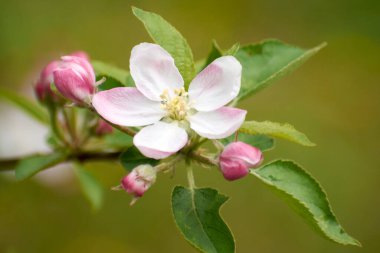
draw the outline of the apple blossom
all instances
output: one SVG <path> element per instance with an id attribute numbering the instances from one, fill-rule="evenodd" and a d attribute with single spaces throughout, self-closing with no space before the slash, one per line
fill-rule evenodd
<path id="1" fill-rule="evenodd" d="M 145 156 L 156 159 L 165 158 L 175 153 L 185 146 L 188 141 L 188 134 L 192 130 L 202 137 L 213 139 L 219 139 L 227 137 L 237 130 L 245 119 L 246 111 L 232 107 L 224 106 L 237 96 L 240 88 L 242 66 L 233 56 L 224 56 L 215 60 L 195 77 L 190 84 L 187 92 L 184 88 L 184 82 L 170 54 L 158 45 L 149 43 L 141 43 L 132 49 L 130 61 L 130 73 L 136 84 L 136 88 L 128 87 L 116 88 L 95 94 L 92 101 L 93 106 L 102 117 L 116 125 L 135 127 L 145 126 L 134 137 L 134 144 Z"/>
<path id="2" fill-rule="evenodd" d="M 220 155 L 219 160 L 221 171 L 223 175 L 226 179 L 230 181 L 234 180 L 239 179 L 245 176 L 249 173 L 249 169 L 257 166 L 261 163 L 263 158 L 262 153 L 258 148 L 254 147 L 243 142 L 232 142 L 225 147 L 223 151 Z"/>
<path id="3" fill-rule="evenodd" d="M 77 104 L 82 105 L 90 102 L 90 98 L 95 92 L 96 83 L 95 74 L 92 66 L 88 60 L 82 56 L 63 56 L 60 63 L 53 73 L 54 75 L 54 83 L 58 90 L 63 96 Z"/>

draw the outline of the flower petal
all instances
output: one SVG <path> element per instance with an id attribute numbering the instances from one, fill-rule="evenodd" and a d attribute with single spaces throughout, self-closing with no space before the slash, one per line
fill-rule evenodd
<path id="1" fill-rule="evenodd" d="M 175 65 L 174 60 L 169 53 L 157 44 L 147 43 L 141 43 L 132 49 L 130 61 L 130 71 L 137 88 L 148 98 L 155 101 L 161 101 L 160 96 L 166 88 L 171 91 L 175 88 L 179 88 L 183 87 L 184 83 L 183 79 Z"/>
<path id="2" fill-rule="evenodd" d="M 189 117 L 190 127 L 195 131 L 201 136 L 211 139 L 220 139 L 225 138 L 229 136 L 239 129 L 239 128 L 244 121 L 246 115 L 246 111 L 240 109 L 229 107 L 223 107 L 217 110 L 209 112 L 199 112 Z"/>
<path id="3" fill-rule="evenodd" d="M 136 88 L 128 87 L 120 87 L 96 93 L 93 97 L 92 103 L 97 112 L 105 119 L 115 124 L 123 126 L 142 126 L 152 124 L 160 120 L 166 113 L 161 108 L 159 102 L 152 101 L 148 99 L 140 92 Z"/>
<path id="4" fill-rule="evenodd" d="M 174 123 L 166 123 L 161 121 L 149 126 L 145 127 L 136 134 L 134 138 L 134 144 L 140 151 L 144 155 L 151 158 L 158 159 L 162 159 L 167 157 L 175 153 L 187 144 L 188 136 L 184 129 L 179 127 Z"/>
<path id="5" fill-rule="evenodd" d="M 96 82 L 96 79 L 94 70 L 90 62 L 86 58 L 77 56 L 70 55 L 68 56 L 63 56 L 61 57 L 60 68 L 70 68 L 74 70 L 74 71 L 78 73 L 78 75 L 85 79 L 94 86 L 95 86 Z"/>
<path id="6" fill-rule="evenodd" d="M 57 68 L 53 73 L 54 78 L 54 82 L 57 89 L 63 96 L 79 104 L 86 103 L 90 100 L 90 96 L 95 92 L 95 88 L 77 73 L 74 69 L 68 68 Z"/>
<path id="7" fill-rule="evenodd" d="M 195 78 L 191 83 L 189 89 L 189 93 L 190 101 L 193 101 L 193 107 L 199 111 L 213 111 L 225 105 L 237 96 L 239 92 L 241 84 L 241 78 L 242 66 L 236 58 L 232 56 L 224 56 L 215 60 L 202 71 Z"/>

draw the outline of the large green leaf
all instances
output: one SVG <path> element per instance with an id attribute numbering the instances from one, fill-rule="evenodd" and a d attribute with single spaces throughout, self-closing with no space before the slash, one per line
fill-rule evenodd
<path id="1" fill-rule="evenodd" d="M 96 178 L 79 163 L 75 162 L 74 165 L 74 170 L 80 185 L 82 191 L 84 195 L 91 205 L 94 210 L 97 210 L 101 208 L 104 198 L 104 191 L 102 186 Z"/>
<path id="2" fill-rule="evenodd" d="M 257 92 L 267 86 L 272 82 L 290 73 L 302 64 L 327 44 L 323 43 L 318 46 L 311 49 L 304 49 L 287 44 L 277 40 L 267 40 L 258 44 L 254 44 L 241 47 L 235 55 L 235 57 L 239 60 L 243 67 L 242 74 L 242 85 L 237 100 L 241 100 Z"/>
<path id="3" fill-rule="evenodd" d="M 158 165 L 159 161 L 154 159 L 148 158 L 141 154 L 139 150 L 135 147 L 134 146 L 129 148 L 121 154 L 120 159 L 120 161 L 123 166 L 127 171 L 131 171 L 132 170 L 139 165 L 145 164 L 149 164 L 153 166 Z"/>
<path id="4" fill-rule="evenodd" d="M 35 119 L 44 124 L 48 124 L 49 122 L 49 117 L 47 112 L 43 107 L 36 103 L 23 96 L 17 94 L 11 91 L 4 89 L 0 88 L 0 98 L 7 100 L 17 106 L 21 109 L 26 113 L 31 116 Z"/>
<path id="5" fill-rule="evenodd" d="M 15 175 L 17 180 L 23 180 L 28 178 L 45 169 L 47 169 L 53 166 L 62 162 L 67 158 L 67 153 L 56 152 L 55 153 L 44 155 L 36 155 L 30 156 L 24 159 L 20 160 L 15 169 Z"/>
<path id="6" fill-rule="evenodd" d="M 315 146 L 315 144 L 310 141 L 305 134 L 302 133 L 297 130 L 291 125 L 287 123 L 283 124 L 274 122 L 266 121 L 261 122 L 253 121 L 245 121 L 242 125 L 238 132 L 249 134 L 262 134 L 271 136 L 288 140 L 304 146 Z"/>
<path id="7" fill-rule="evenodd" d="M 169 52 L 174 59 L 175 63 L 181 74 L 185 82 L 186 87 L 195 76 L 195 70 L 192 51 L 184 37 L 170 24 L 160 16 L 154 13 L 145 11 L 137 8 L 133 6 L 133 13 L 144 25 L 149 34 L 154 41 L 156 43 L 160 45 Z"/>
<path id="8" fill-rule="evenodd" d="M 103 77 L 110 78 L 114 79 L 113 82 L 117 81 L 124 86 L 134 86 L 134 83 L 128 71 L 110 64 L 97 60 L 92 60 L 91 62 L 95 71 L 96 75 L 99 77 Z"/>
<path id="9" fill-rule="evenodd" d="M 201 252 L 208 253 L 233 253 L 235 250 L 235 246 L 234 239 L 229 229 L 220 216 L 219 211 L 220 207 L 227 201 L 228 197 L 220 194 L 215 190 L 210 188 L 188 189 L 181 186 L 176 186 L 172 194 L 172 209 L 175 221 L 178 227 L 187 241 L 193 246 Z"/>
<path id="10" fill-rule="evenodd" d="M 260 135 L 262 134 L 256 135 L 252 135 L 241 133 L 239 133 L 238 137 L 238 141 L 240 141 L 251 145 L 258 148 L 262 151 L 267 151 L 273 149 L 273 148 L 275 144 L 274 139 L 265 135 Z M 230 143 L 235 141 L 235 136 L 233 135 L 229 137 L 221 140 L 221 141 L 224 145 L 228 145 Z"/>
<path id="11" fill-rule="evenodd" d="M 353 245 L 360 246 L 359 242 L 346 233 L 342 227 L 338 222 L 331 208 L 325 193 L 317 181 L 309 174 L 294 162 L 278 160 L 264 166 L 258 169 L 251 170 L 251 174 L 253 174 L 277 193 L 302 217 L 315 229 L 325 237 L 335 242 L 346 245 Z"/>

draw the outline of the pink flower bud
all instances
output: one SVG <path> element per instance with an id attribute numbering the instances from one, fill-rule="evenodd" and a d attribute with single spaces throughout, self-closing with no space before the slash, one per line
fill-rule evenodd
<path id="1" fill-rule="evenodd" d="M 58 90 L 63 96 L 72 101 L 80 105 L 82 105 L 90 102 L 91 96 L 95 93 L 95 89 L 96 83 L 95 74 L 92 66 L 89 61 L 81 57 L 75 56 L 63 56 L 58 66 L 53 73 L 54 77 L 54 82 Z"/>
<path id="2" fill-rule="evenodd" d="M 219 159 L 220 165 L 221 170 L 226 180 L 232 181 L 241 178 L 245 176 L 249 173 L 249 169 L 257 166 L 261 163 L 263 158 L 262 153 L 258 148 L 254 147 L 242 142 L 233 142 L 226 146 L 221 154 Z"/>
<path id="3" fill-rule="evenodd" d="M 113 127 L 108 123 L 104 120 L 103 119 L 99 119 L 98 122 L 98 124 L 95 130 L 96 135 L 100 135 L 99 136 L 111 133 L 113 132 Z"/>
<path id="4" fill-rule="evenodd" d="M 151 186 L 155 181 L 156 179 L 156 170 L 150 165 L 140 165 L 135 168 L 126 176 L 122 179 L 121 184 L 124 190 L 125 190 L 130 194 L 137 198 L 141 197 Z"/>
<path id="5" fill-rule="evenodd" d="M 53 61 L 46 65 L 42 71 L 41 70 L 40 76 L 34 88 L 36 96 L 40 102 L 44 102 L 49 98 L 50 98 L 55 101 L 58 99 L 58 98 L 51 89 L 51 83 L 53 83 L 53 72 L 58 65 L 58 61 Z"/>

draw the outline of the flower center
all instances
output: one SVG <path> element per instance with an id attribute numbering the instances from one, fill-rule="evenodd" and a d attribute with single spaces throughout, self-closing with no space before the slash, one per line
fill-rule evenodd
<path id="1" fill-rule="evenodd" d="M 189 106 L 188 99 L 188 94 L 185 90 L 184 88 L 177 88 L 179 89 L 174 89 L 174 97 L 169 96 L 169 92 L 166 88 L 160 96 L 161 100 L 162 99 L 161 103 L 161 107 L 165 110 L 167 111 L 167 116 L 173 120 L 181 121 L 185 119 L 190 108 Z"/>

